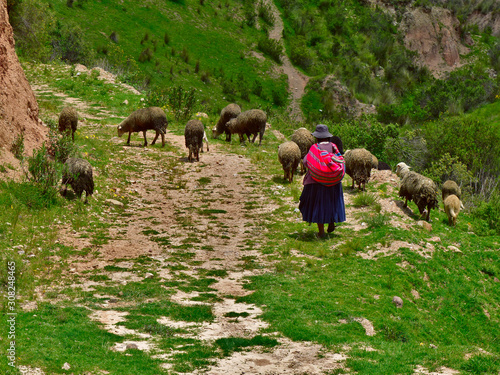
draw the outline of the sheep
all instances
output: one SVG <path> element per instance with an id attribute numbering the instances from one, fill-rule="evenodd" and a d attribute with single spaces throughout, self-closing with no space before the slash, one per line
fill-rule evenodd
<path id="1" fill-rule="evenodd" d="M 287 141 L 279 145 L 278 150 L 278 157 L 279 161 L 282 165 L 284 172 L 284 179 L 289 181 L 290 183 L 293 182 L 293 177 L 298 166 L 300 161 L 302 160 L 301 155 L 301 151 L 299 147 L 295 142 L 291 141 Z"/>
<path id="2" fill-rule="evenodd" d="M 203 136 L 203 140 L 206 144 L 207 148 L 207 152 L 209 152 L 209 145 L 207 136 L 205 131 L 204 130 Z M 203 142 L 200 148 L 200 152 L 203 153 Z"/>
<path id="3" fill-rule="evenodd" d="M 189 162 L 193 162 L 193 155 L 197 162 L 199 160 L 199 150 L 203 147 L 203 143 L 204 129 L 202 122 L 198 120 L 189 120 L 186 125 L 184 133 L 185 139 L 185 145 L 189 150 L 189 154 L 188 158 Z"/>
<path id="4" fill-rule="evenodd" d="M 399 196 L 405 198 L 404 206 L 406 209 L 408 200 L 413 200 L 417 206 L 421 215 L 426 215 L 426 220 L 430 222 L 430 209 L 438 207 L 437 192 L 437 186 L 431 179 L 413 171 L 410 171 L 410 167 L 401 162 L 396 166 L 396 173 L 401 180 Z"/>
<path id="5" fill-rule="evenodd" d="M 358 185 L 358 189 L 365 191 L 366 182 L 368 182 L 371 176 L 371 171 L 373 164 L 373 156 L 370 152 L 363 148 L 357 148 L 359 149 L 348 150 L 345 152 L 344 157 L 346 172 L 353 180 L 352 185 L 353 190 L 355 186 L 355 181 Z"/>
<path id="6" fill-rule="evenodd" d="M 161 133 L 162 141 L 162 148 L 165 144 L 165 135 L 168 123 L 165 113 L 160 107 L 150 107 L 139 109 L 133 112 L 117 126 L 118 136 L 121 137 L 124 133 L 129 132 L 127 145 L 130 145 L 131 132 L 143 132 L 144 140 L 144 147 L 147 147 L 146 130 L 156 130 L 156 135 L 152 143 L 153 146 Z"/>
<path id="7" fill-rule="evenodd" d="M 442 197 L 443 203 L 447 196 L 452 195 L 456 195 L 460 200 L 461 198 L 461 190 L 457 183 L 455 181 L 451 180 L 446 180 L 448 181 L 445 181 L 442 187 Z"/>
<path id="8" fill-rule="evenodd" d="M 80 200 L 84 190 L 86 192 L 85 203 L 88 203 L 88 197 L 93 194 L 94 186 L 92 166 L 88 161 L 80 158 L 68 158 L 64 165 L 63 170 L 62 185 L 65 185 L 61 195 L 65 196 L 67 192 L 67 185 L 69 184 L 72 188 L 75 194 L 76 194 Z"/>
<path id="9" fill-rule="evenodd" d="M 337 136 L 333 136 L 331 137 L 330 138 L 330 142 L 335 144 L 337 147 L 339 151 L 343 156 L 344 152 L 343 145 L 341 138 Z"/>
<path id="10" fill-rule="evenodd" d="M 444 201 L 444 208 L 446 213 L 448 217 L 450 227 L 451 226 L 455 226 L 456 224 L 456 220 L 461 208 L 461 201 L 456 195 L 452 194 L 446 197 Z"/>
<path id="11" fill-rule="evenodd" d="M 68 106 L 63 108 L 59 116 L 59 131 L 64 134 L 68 134 L 71 131 L 72 140 L 74 141 L 74 134 L 77 129 L 78 121 L 78 112 L 73 108 Z"/>
<path id="12" fill-rule="evenodd" d="M 233 102 L 222 109 L 219 120 L 213 130 L 213 137 L 216 138 L 221 134 L 224 133 L 226 134 L 226 141 L 231 143 L 231 134 L 227 127 L 227 123 L 232 119 L 237 117 L 241 112 L 241 107 Z"/>
<path id="13" fill-rule="evenodd" d="M 227 126 L 231 134 L 239 134 L 241 144 L 244 143 L 244 135 L 246 134 L 249 141 L 254 143 L 257 136 L 259 133 L 259 147 L 260 145 L 266 128 L 267 116 L 265 112 L 261 110 L 257 109 L 253 109 L 241 113 L 239 116 L 228 121 Z M 252 134 L 254 135 L 253 139 L 250 141 L 250 136 Z"/>
<path id="14" fill-rule="evenodd" d="M 315 143 L 315 138 L 308 129 L 304 128 L 299 128 L 293 133 L 291 137 L 291 141 L 295 142 L 298 146 L 300 150 L 301 154 L 301 160 L 300 164 L 301 174 L 305 173 L 305 167 L 302 161 L 309 151 L 310 147 Z"/>

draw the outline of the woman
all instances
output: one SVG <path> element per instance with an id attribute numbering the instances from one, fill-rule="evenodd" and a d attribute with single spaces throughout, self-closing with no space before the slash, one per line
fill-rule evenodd
<path id="1" fill-rule="evenodd" d="M 326 186 L 316 182 L 308 171 L 305 176 L 303 182 L 304 187 L 300 199 L 299 208 L 302 214 L 303 221 L 310 223 L 317 223 L 318 227 L 318 232 L 317 237 L 322 238 L 326 236 L 324 227 L 325 223 L 328 223 L 327 233 L 332 233 L 335 229 L 335 223 L 346 221 L 342 182 L 332 186 Z M 318 124 L 316 130 L 312 134 L 316 139 L 319 149 L 332 153 L 339 151 L 330 143 L 330 137 L 332 137 L 326 125 Z M 303 161 L 306 166 L 307 154 Z"/>

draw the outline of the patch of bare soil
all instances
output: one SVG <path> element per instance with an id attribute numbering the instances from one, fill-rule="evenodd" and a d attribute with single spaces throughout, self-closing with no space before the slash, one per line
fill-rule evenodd
<path id="1" fill-rule="evenodd" d="M 250 294 L 244 287 L 247 277 L 266 272 L 271 264 L 259 250 L 261 237 L 265 230 L 261 216 L 277 208 L 255 187 L 253 180 L 258 176 L 257 171 L 249 160 L 239 155 L 225 153 L 212 144 L 210 153 L 200 154 L 200 162 L 190 163 L 178 151 L 167 153 L 154 148 L 139 148 L 137 138 L 132 140 L 132 147 L 124 146 L 113 163 L 120 164 L 118 156 L 127 155 L 127 160 L 133 160 L 137 170 L 128 175 L 129 187 L 126 191 L 116 190 L 117 199 L 127 195 L 129 201 L 124 211 L 129 216 L 115 220 L 115 209 L 111 205 L 102 220 L 113 224 L 109 230 L 109 242 L 98 246 L 93 245 L 81 233 L 61 229 L 60 243 L 80 250 L 91 247 L 93 255 L 75 256 L 71 259 L 72 271 L 83 279 L 86 271 L 95 270 L 108 276 L 113 282 L 122 283 L 141 280 L 142 276 L 126 271 L 105 271 L 104 266 L 111 265 L 123 268 L 131 268 L 135 258 L 146 255 L 158 263 L 150 268 L 155 276 L 166 280 L 177 276 L 168 267 L 174 258 L 187 267 L 182 273 L 195 278 L 200 277 L 198 270 L 227 271 L 227 276 L 214 278 L 218 281 L 210 286 L 219 298 L 218 302 L 199 302 L 199 292 L 186 292 L 178 290 L 170 297 L 173 302 L 186 305 L 209 304 L 215 317 L 211 323 L 198 323 L 175 321 L 165 317 L 157 321 L 171 328 L 183 328 L 189 332 L 188 337 L 209 342 L 222 338 L 236 337 L 253 338 L 269 325 L 259 317 L 263 312 L 260 307 L 245 303 L 237 303 L 234 298 Z M 280 344 L 274 348 L 257 347 L 236 353 L 199 373 L 216 374 L 318 374 L 345 367 L 346 356 L 341 353 L 329 352 L 319 345 L 292 341 L 274 334 Z M 102 304 L 103 310 L 94 310 L 90 317 L 101 323 L 104 329 L 115 334 L 135 338 L 115 346 L 111 350 L 124 351 L 127 347 L 145 351 L 164 361 L 164 368 L 170 368 L 171 353 L 163 353 L 156 348 L 154 338 L 119 325 L 127 319 L 127 313 L 113 310 L 121 301 Z M 167 140 L 184 152 L 184 138 L 168 133 Z M 91 291 L 99 282 L 87 281 L 78 286 Z M 252 258 L 259 268 L 246 269 L 246 260 Z M 193 267 L 188 261 L 182 261 L 182 254 L 189 254 L 197 266 Z M 112 138 L 111 142 L 124 143 L 126 139 Z M 251 210 L 245 205 L 251 203 Z"/>

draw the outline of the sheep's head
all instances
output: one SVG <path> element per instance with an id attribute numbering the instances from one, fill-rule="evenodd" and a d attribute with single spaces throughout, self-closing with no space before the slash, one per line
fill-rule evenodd
<path id="1" fill-rule="evenodd" d="M 403 162 L 401 162 L 397 164 L 396 168 L 396 172 L 397 176 L 401 178 L 403 176 L 410 170 L 410 167 Z"/>
<path id="2" fill-rule="evenodd" d="M 214 138 L 216 138 L 222 133 L 217 130 L 217 127 L 214 127 L 212 130 L 212 137 Z"/>
<path id="3" fill-rule="evenodd" d="M 125 130 L 124 130 L 122 125 L 119 125 L 117 129 L 118 135 L 120 138 L 125 132 Z"/>

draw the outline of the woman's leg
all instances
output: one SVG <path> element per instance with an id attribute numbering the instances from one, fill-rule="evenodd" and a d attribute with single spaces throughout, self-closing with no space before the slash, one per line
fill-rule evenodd
<path id="1" fill-rule="evenodd" d="M 335 229 L 335 224 L 336 223 L 333 222 L 329 223 L 327 231 L 329 233 L 333 232 Z"/>
<path id="2" fill-rule="evenodd" d="M 317 223 L 318 227 L 318 235 L 316 235 L 320 238 L 321 238 L 325 237 L 324 224 L 322 223 Z"/>

